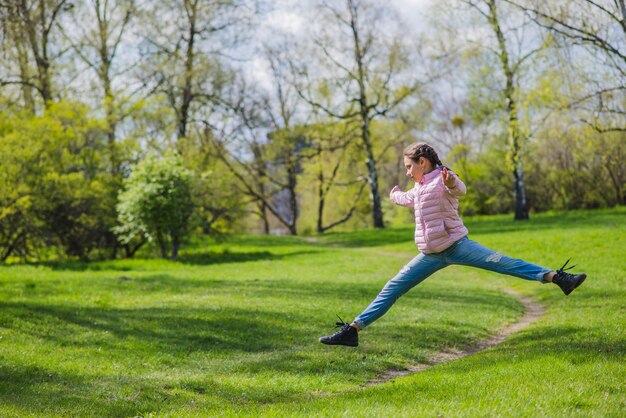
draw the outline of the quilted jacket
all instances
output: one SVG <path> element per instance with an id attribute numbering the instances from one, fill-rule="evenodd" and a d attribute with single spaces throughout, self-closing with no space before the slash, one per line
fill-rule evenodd
<path id="1" fill-rule="evenodd" d="M 415 242 L 419 250 L 424 253 L 439 253 L 450 247 L 453 243 L 466 236 L 468 231 L 458 214 L 458 197 L 466 193 L 466 187 L 456 174 L 448 170 L 448 172 L 453 174 L 456 180 L 455 188 L 449 188 L 444 184 L 441 172 L 443 167 L 439 167 L 429 173 L 425 174 L 421 180 L 409 191 L 405 192 L 395 186 L 390 193 L 390 198 L 395 204 L 414 208 L 415 220 Z"/>

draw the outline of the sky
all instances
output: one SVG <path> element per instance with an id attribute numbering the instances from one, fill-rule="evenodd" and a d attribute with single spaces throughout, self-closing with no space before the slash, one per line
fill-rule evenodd
<path id="1" fill-rule="evenodd" d="M 273 10 L 261 18 L 257 41 L 261 42 L 267 37 L 271 37 L 277 32 L 292 34 L 296 36 L 304 31 L 308 22 L 307 3 L 312 0 L 275 0 L 271 2 Z M 417 34 L 424 30 L 427 12 L 429 7 L 435 0 L 386 0 L 398 10 L 400 15 L 406 22 L 408 28 Z M 268 88 L 273 82 L 269 77 L 267 68 L 263 69 L 266 64 L 261 57 L 252 58 L 252 65 L 245 64 L 244 72 L 248 72 L 248 78 Z"/>
<path id="2" fill-rule="evenodd" d="M 289 32 L 298 33 L 307 23 L 307 18 L 306 14 L 302 12 L 302 5 L 306 3 L 298 0 L 275 0 L 272 2 L 274 10 L 267 18 L 265 22 L 266 26 L 280 29 Z M 435 0 L 388 0 L 391 5 L 393 5 L 408 22 L 412 28 L 419 30 L 424 20 L 424 15 L 428 7 Z"/>
<path id="3" fill-rule="evenodd" d="M 391 5 L 392 4 L 400 10 L 402 15 L 410 20 L 415 19 L 416 23 L 423 20 L 423 16 L 426 12 L 428 8 L 433 2 L 435 0 L 390 0 Z"/>

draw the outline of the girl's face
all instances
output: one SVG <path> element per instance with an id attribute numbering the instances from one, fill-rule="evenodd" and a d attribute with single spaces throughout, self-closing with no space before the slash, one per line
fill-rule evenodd
<path id="1" fill-rule="evenodd" d="M 422 178 L 424 174 L 424 163 L 425 159 L 421 157 L 419 158 L 419 162 L 415 162 L 410 158 L 404 155 L 404 165 L 406 169 L 406 176 L 412 178 L 415 182 L 419 182 Z"/>

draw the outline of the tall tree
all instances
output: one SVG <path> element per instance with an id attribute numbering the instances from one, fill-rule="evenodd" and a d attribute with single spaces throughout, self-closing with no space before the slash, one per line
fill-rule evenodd
<path id="1" fill-rule="evenodd" d="M 269 226 L 266 215 L 267 210 L 295 236 L 297 232 L 297 222 L 299 213 L 297 189 L 298 185 L 298 176 L 302 170 L 302 161 L 310 157 L 311 152 L 306 135 L 306 112 L 301 111 L 301 101 L 287 80 L 284 65 L 286 61 L 281 59 L 281 53 L 275 50 L 266 49 L 265 58 L 271 79 L 271 88 L 267 91 L 248 87 L 243 80 L 233 97 L 229 100 L 232 115 L 237 118 L 237 126 L 233 136 L 225 138 L 232 143 L 227 144 L 223 140 L 217 154 L 231 170 L 240 181 L 244 189 L 256 202 L 267 233 Z M 228 152 L 228 146 L 236 151 Z"/>
<path id="2" fill-rule="evenodd" d="M 4 79 L 0 79 L 0 85 L 15 84 L 24 86 L 24 99 L 27 107 L 33 107 L 30 89 L 36 91 L 42 99 L 44 106 L 48 107 L 56 94 L 53 83 L 54 62 L 65 52 L 55 42 L 54 33 L 61 13 L 72 8 L 74 6 L 66 0 L 7 0 L 2 3 L 3 12 L 9 20 L 10 24 L 5 27 L 7 35 L 12 39 L 17 52 L 18 64 L 16 69 L 20 72 L 15 74 L 13 69 L 8 71 L 8 76 Z M 28 67 L 34 62 L 35 74 L 32 74 Z"/>
<path id="3" fill-rule="evenodd" d="M 0 4 L 0 42 L 2 53 L 2 57 L 6 63 L 3 67 L 7 68 L 0 77 L 0 87 L 15 85 L 19 87 L 19 93 L 13 96 L 21 96 L 22 106 L 31 112 L 35 112 L 34 85 L 29 81 L 32 79 L 29 59 L 29 47 L 27 39 L 19 34 L 24 33 L 23 27 L 24 23 L 18 18 L 19 12 L 16 4 L 12 3 Z M 9 98 L 6 89 L 3 89 L 4 97 Z M 14 100 L 19 103 L 17 97 Z"/>
<path id="4" fill-rule="evenodd" d="M 189 135 L 189 127 L 200 109 L 213 106 L 220 101 L 221 89 L 230 82 L 230 72 L 224 64 L 224 58 L 231 47 L 239 42 L 251 10 L 246 2 L 234 0 L 177 0 L 153 2 L 150 10 L 145 11 L 144 15 L 147 28 L 144 52 L 146 59 L 142 77 L 153 92 L 163 94 L 176 116 L 176 134 L 178 139 Z"/>
<path id="5" fill-rule="evenodd" d="M 314 48 L 317 52 L 318 64 L 305 60 L 294 67 L 298 79 L 310 77 L 306 84 L 295 80 L 300 95 L 310 104 L 336 119 L 357 122 L 360 127 L 360 142 L 366 157 L 367 174 L 369 182 L 373 225 L 378 228 L 384 228 L 384 223 L 379 186 L 378 158 L 371 132 L 372 120 L 387 115 L 409 97 L 418 88 L 414 78 L 406 78 L 408 51 L 404 48 L 399 17 L 392 13 L 392 9 L 371 1 L 346 0 L 342 2 L 321 1 L 318 32 L 314 38 Z"/>
<path id="6" fill-rule="evenodd" d="M 315 173 L 317 180 L 317 191 L 318 203 L 317 210 L 316 231 L 321 234 L 350 220 L 355 213 L 361 196 L 366 184 L 362 176 L 350 176 L 350 180 L 341 182 L 341 169 L 345 170 L 347 156 L 351 145 L 355 142 L 355 127 L 348 124 L 320 124 L 310 127 L 308 135 L 315 149 Z M 352 193 L 353 186 L 358 186 L 353 196 L 349 196 L 349 209 L 333 220 L 325 223 L 325 217 L 326 210 L 332 196 L 330 192 L 338 187 L 343 187 L 347 193 Z"/>
<path id="7" fill-rule="evenodd" d="M 111 171 L 114 175 L 119 169 L 119 162 L 116 157 L 115 147 L 116 137 L 116 127 L 120 120 L 120 102 L 113 85 L 115 77 L 126 70 L 125 68 L 116 68 L 116 62 L 123 42 L 134 14 L 135 0 L 91 0 L 87 3 L 80 3 L 72 9 L 70 15 L 71 29 L 61 26 L 60 29 L 68 40 L 76 53 L 85 64 L 95 73 L 101 88 L 102 105 L 106 117 L 108 142 L 111 149 Z"/>
<path id="8" fill-rule="evenodd" d="M 499 0 L 463 0 L 476 12 L 483 17 L 495 39 L 495 45 L 491 49 L 499 61 L 500 70 L 504 77 L 504 85 L 501 90 L 507 114 L 507 125 L 509 149 L 509 157 L 512 164 L 514 180 L 515 204 L 515 220 L 527 220 L 529 216 L 524 179 L 524 169 L 523 158 L 525 143 L 528 138 L 521 128 L 520 123 L 520 101 L 519 82 L 524 68 L 523 64 L 545 46 L 541 43 L 537 46 L 523 49 L 523 44 L 514 54 L 507 38 L 502 17 L 499 12 L 499 7 L 503 2 Z M 522 31 L 529 23 L 522 21 L 518 27 L 514 27 L 510 32 Z"/>
<path id="9" fill-rule="evenodd" d="M 590 0 L 556 1 L 545 2 L 533 0 L 504 0 L 525 12 L 539 25 L 563 42 L 563 48 L 572 50 L 573 62 L 585 61 L 590 64 L 572 68 L 584 81 L 584 88 L 578 89 L 578 93 L 570 99 L 569 107 L 585 111 L 581 120 L 600 133 L 617 132 L 626 132 L 626 112 L 623 107 L 626 96 L 626 4 L 625 0 L 600 1 Z"/>

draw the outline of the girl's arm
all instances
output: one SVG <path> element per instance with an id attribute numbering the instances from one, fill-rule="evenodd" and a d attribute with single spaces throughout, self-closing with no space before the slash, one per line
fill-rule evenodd
<path id="1" fill-rule="evenodd" d="M 407 192 L 402 191 L 396 184 L 390 193 L 390 198 L 394 203 L 398 205 L 410 207 L 414 207 L 414 200 L 413 189 Z"/>
<path id="2" fill-rule="evenodd" d="M 445 166 L 442 170 L 442 176 L 444 184 L 448 192 L 452 195 L 457 197 L 466 194 L 466 187 L 464 183 L 460 180 L 456 174 L 451 171 L 448 171 Z"/>

